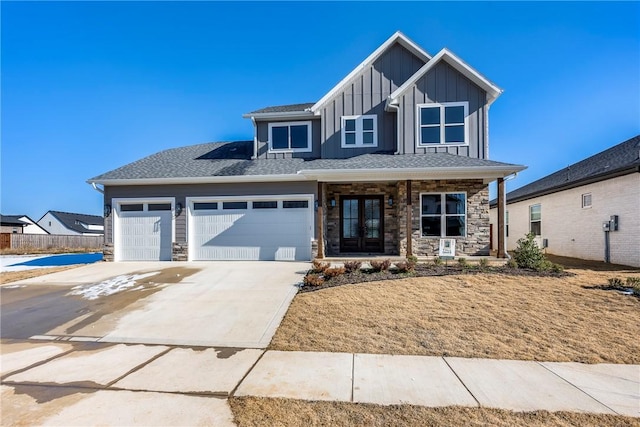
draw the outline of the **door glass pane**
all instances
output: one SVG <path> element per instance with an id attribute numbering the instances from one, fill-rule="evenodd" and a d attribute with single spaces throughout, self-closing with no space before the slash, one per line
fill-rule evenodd
<path id="1" fill-rule="evenodd" d="M 454 194 L 446 194 L 446 214 L 465 214 L 465 193 L 456 193 Z"/>
<path id="2" fill-rule="evenodd" d="M 288 126 L 273 126 L 272 129 L 271 141 L 272 145 L 272 149 L 285 149 L 289 148 L 288 145 Z"/>
<path id="3" fill-rule="evenodd" d="M 343 238 L 354 238 L 358 237 L 358 200 L 352 199 L 342 199 L 343 209 Z"/>
<path id="4" fill-rule="evenodd" d="M 344 218 L 343 221 L 343 238 L 357 238 L 358 236 L 358 223 L 357 219 L 350 219 Z"/>
<path id="5" fill-rule="evenodd" d="M 365 225 L 366 229 L 365 233 L 365 237 L 370 238 L 380 238 L 380 199 L 365 199 Z"/>
<path id="6" fill-rule="evenodd" d="M 421 130 L 421 143 L 425 144 L 434 143 L 440 143 L 440 127 L 422 127 Z"/>
<path id="7" fill-rule="evenodd" d="M 465 228 L 465 216 L 448 216 L 446 219 L 446 237 L 459 237 L 464 236 Z"/>
<path id="8" fill-rule="evenodd" d="M 441 236 L 441 216 L 434 216 L 432 217 L 422 217 L 421 221 L 422 223 L 422 236 Z"/>
<path id="9" fill-rule="evenodd" d="M 421 125 L 436 124 L 440 124 L 440 107 L 422 107 L 421 110 Z"/>
<path id="10" fill-rule="evenodd" d="M 307 125 L 296 125 L 291 127 L 291 148 L 308 148 L 308 129 Z"/>
<path id="11" fill-rule="evenodd" d="M 422 215 L 429 214 L 441 214 L 441 194 L 434 194 L 432 195 L 422 195 Z"/>

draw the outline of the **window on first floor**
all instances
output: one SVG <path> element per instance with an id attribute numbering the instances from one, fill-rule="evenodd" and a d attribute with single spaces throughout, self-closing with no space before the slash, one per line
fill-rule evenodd
<path id="1" fill-rule="evenodd" d="M 590 208 L 592 205 L 592 197 L 591 193 L 584 193 L 586 194 L 582 194 L 582 208 Z"/>
<path id="2" fill-rule="evenodd" d="M 342 116 L 342 133 L 341 146 L 344 148 L 367 147 L 375 147 L 378 145 L 377 140 L 377 115 L 362 115 L 358 116 Z"/>
<path id="3" fill-rule="evenodd" d="M 311 122 L 308 121 L 304 122 L 269 123 L 269 151 L 294 152 L 308 152 L 312 151 Z"/>
<path id="4" fill-rule="evenodd" d="M 420 104 L 417 107 L 417 140 L 419 146 L 439 144 L 467 144 L 467 128 L 468 102 L 452 102 L 448 103 L 442 103 Z"/>
<path id="5" fill-rule="evenodd" d="M 530 232 L 537 236 L 541 236 L 541 205 L 539 204 L 529 206 L 530 220 Z"/>
<path id="6" fill-rule="evenodd" d="M 507 210 L 505 213 L 505 229 L 506 237 L 510 236 L 509 235 L 509 213 Z"/>
<path id="7" fill-rule="evenodd" d="M 462 237 L 466 236 L 466 193 L 430 193 L 421 195 L 421 234 L 425 237 Z"/>

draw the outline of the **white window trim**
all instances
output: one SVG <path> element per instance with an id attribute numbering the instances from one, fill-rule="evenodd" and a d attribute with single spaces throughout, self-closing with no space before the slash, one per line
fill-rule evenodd
<path id="1" fill-rule="evenodd" d="M 585 193 L 581 195 L 581 201 L 582 209 L 590 209 L 592 206 L 592 193 Z M 585 205 L 585 196 L 589 196 L 590 202 L 590 204 L 589 205 Z"/>
<path id="2" fill-rule="evenodd" d="M 415 136 L 416 144 L 419 147 L 450 146 L 469 146 L 469 103 L 465 101 L 463 102 L 454 102 L 432 103 L 417 104 L 416 109 L 416 132 Z M 464 143 L 446 143 L 445 140 L 445 107 L 450 106 L 464 106 Z M 440 107 L 440 143 L 421 143 L 421 107 Z"/>
<path id="3" fill-rule="evenodd" d="M 312 147 L 313 143 L 312 138 L 312 121 L 295 121 L 293 122 L 270 122 L 268 125 L 268 145 L 270 153 L 282 153 L 305 152 L 312 152 Z M 306 124 L 307 128 L 307 136 L 308 144 L 307 148 L 294 148 L 278 149 L 274 149 L 272 145 L 272 127 L 295 126 L 301 126 Z M 292 144 L 289 138 L 289 146 Z M 290 136 L 290 130 L 289 133 Z"/>
<path id="4" fill-rule="evenodd" d="M 378 147 L 377 115 L 355 115 L 351 116 L 341 116 L 341 148 L 349 148 Z M 373 144 L 363 144 L 363 119 L 373 119 Z M 354 145 L 346 144 L 346 138 L 345 140 L 346 131 L 345 120 L 356 120 L 356 127 L 355 131 L 356 141 Z"/>
<path id="5" fill-rule="evenodd" d="M 112 212 L 112 241 L 114 245 L 114 259 L 117 261 L 121 260 L 122 242 L 121 244 L 120 238 L 121 224 L 120 226 L 121 206 L 123 204 L 143 204 L 143 211 L 135 211 L 138 212 L 148 212 L 148 205 L 151 203 L 171 203 L 171 213 L 172 243 L 176 241 L 176 219 L 175 210 L 176 202 L 174 197 L 152 197 L 148 198 L 114 198 L 110 201 L 113 207 Z M 160 212 L 169 212 L 167 211 L 157 211 Z"/>
<path id="6" fill-rule="evenodd" d="M 430 192 L 420 193 L 419 197 L 420 211 L 420 234 L 421 238 L 432 238 L 436 239 L 445 238 L 467 238 L 468 214 L 468 193 L 465 191 L 451 191 L 449 192 Z M 464 216 L 465 220 L 464 233 L 462 236 L 447 236 L 446 234 L 446 216 L 460 216 L 460 214 L 446 214 L 446 207 L 443 208 L 443 212 L 440 214 L 441 220 L 444 218 L 445 221 L 441 221 L 441 226 L 440 236 L 426 236 L 422 235 L 422 220 L 423 216 L 438 216 L 431 214 L 423 214 L 422 209 L 422 195 L 440 195 L 442 197 L 448 194 L 465 194 L 465 209 Z"/>
<path id="7" fill-rule="evenodd" d="M 540 224 L 540 234 L 535 236 L 542 236 L 541 229 L 542 229 L 541 225 L 542 221 L 542 213 L 541 204 L 539 203 L 535 203 L 537 204 L 529 205 L 529 233 L 532 233 L 532 228 L 531 226 L 532 222 L 539 222 Z M 532 220 L 532 208 L 536 206 L 540 206 L 540 219 L 536 220 Z"/>

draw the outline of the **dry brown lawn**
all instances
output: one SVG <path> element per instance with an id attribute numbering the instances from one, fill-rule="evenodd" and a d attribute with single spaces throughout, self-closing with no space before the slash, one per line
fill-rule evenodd
<path id="1" fill-rule="evenodd" d="M 598 271 L 573 269 L 574 277 L 541 277 L 488 274 L 411 278 L 342 286 L 297 295 L 271 343 L 270 349 L 311 351 L 448 356 L 597 363 L 640 364 L 640 298 L 588 287 L 606 285 L 609 277 L 640 277 L 639 270 Z"/>
<path id="2" fill-rule="evenodd" d="M 263 426 L 392 426 L 396 427 L 411 426 L 492 426 L 503 427 L 520 426 L 525 427 L 560 426 L 602 427 L 609 426 L 640 426 L 640 420 L 629 417 L 606 415 L 540 411 L 521 413 L 497 409 L 456 407 L 430 408 L 408 405 L 383 406 L 340 402 L 311 402 L 296 400 L 250 397 L 234 398 L 228 399 L 238 427 Z"/>
<path id="3" fill-rule="evenodd" d="M 75 268 L 85 265 L 86 264 L 79 264 L 75 265 L 56 267 L 51 267 L 26 270 L 9 272 L 0 272 L 0 285 L 3 284 L 45 275 Z"/>

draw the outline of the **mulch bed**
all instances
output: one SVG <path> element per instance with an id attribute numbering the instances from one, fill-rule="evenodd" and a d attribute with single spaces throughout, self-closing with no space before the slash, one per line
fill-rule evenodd
<path id="1" fill-rule="evenodd" d="M 564 277 L 575 275 L 569 272 L 536 271 L 536 270 L 516 268 L 505 266 L 496 267 L 490 266 L 482 268 L 476 265 L 460 266 L 459 264 L 445 265 L 423 264 L 416 264 L 414 271 L 408 272 L 399 272 L 393 269 L 385 271 L 361 270 L 339 275 L 330 279 L 325 280 L 323 284 L 318 286 L 306 285 L 302 283 L 299 286 L 299 293 L 312 292 L 333 287 L 352 284 L 377 281 L 394 280 L 412 277 L 426 277 L 456 275 L 474 275 L 487 273 L 494 274 L 501 274 L 513 276 L 556 277 Z M 308 274 L 313 273 L 311 269 Z"/>

